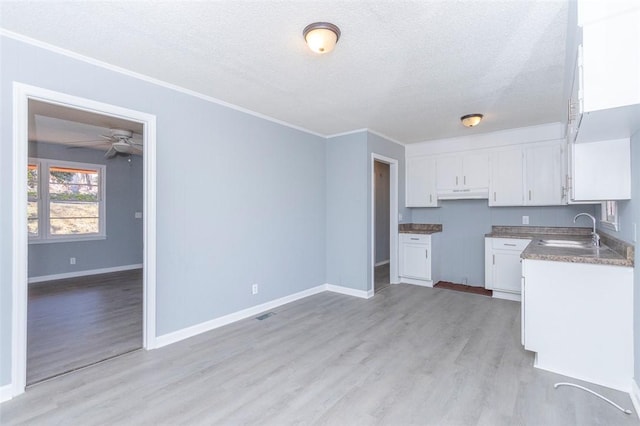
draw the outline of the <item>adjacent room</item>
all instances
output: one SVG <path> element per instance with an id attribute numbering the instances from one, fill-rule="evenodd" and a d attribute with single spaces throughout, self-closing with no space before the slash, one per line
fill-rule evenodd
<path id="1" fill-rule="evenodd" d="M 0 2 L 0 239 L 0 424 L 89 424 L 568 425 L 640 425 L 640 302 L 637 237 L 640 210 L 640 5 L 633 0 L 413 1 L 224 1 Z"/>

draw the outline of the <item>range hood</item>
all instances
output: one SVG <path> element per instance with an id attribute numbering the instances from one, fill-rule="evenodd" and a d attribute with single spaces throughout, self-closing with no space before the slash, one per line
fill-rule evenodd
<path id="1" fill-rule="evenodd" d="M 489 191 L 486 187 L 484 188 L 475 188 L 453 189 L 438 189 L 437 194 L 437 198 L 441 200 L 469 199 L 489 199 Z"/>

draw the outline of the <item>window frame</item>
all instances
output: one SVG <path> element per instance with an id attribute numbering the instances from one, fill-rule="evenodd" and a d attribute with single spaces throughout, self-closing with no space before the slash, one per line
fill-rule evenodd
<path id="1" fill-rule="evenodd" d="M 37 168 L 37 183 L 38 191 L 36 197 L 38 204 L 38 235 L 28 235 L 28 244 L 34 244 L 102 240 L 107 238 L 106 233 L 106 165 L 102 164 L 87 163 L 71 161 L 67 161 L 43 158 L 36 158 L 28 157 L 28 167 L 35 164 Z M 50 199 L 49 176 L 51 167 L 59 167 L 84 170 L 91 169 L 98 170 L 98 233 L 93 233 L 79 234 L 57 235 L 51 233 L 50 224 Z"/>
<path id="2" fill-rule="evenodd" d="M 601 202 L 600 226 L 603 228 L 614 231 L 619 231 L 619 207 L 617 201 L 613 200 L 608 201 Z M 614 211 L 613 215 L 608 214 L 608 210 L 609 203 L 612 203 Z"/>

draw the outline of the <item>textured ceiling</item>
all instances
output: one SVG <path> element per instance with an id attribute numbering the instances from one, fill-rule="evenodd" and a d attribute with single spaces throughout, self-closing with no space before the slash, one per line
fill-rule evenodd
<path id="1" fill-rule="evenodd" d="M 0 26 L 5 29 L 144 74 L 324 135 L 368 128 L 404 143 L 499 130 L 564 120 L 563 90 L 569 0 L 455 1 L 227 1 L 43 2 L 1 1 Z M 317 21 L 331 21 L 339 26 L 343 34 L 334 52 L 318 56 L 306 48 L 301 33 L 306 24 Z M 473 129 L 462 128 L 459 116 L 477 111 L 486 115 L 481 125 Z"/>

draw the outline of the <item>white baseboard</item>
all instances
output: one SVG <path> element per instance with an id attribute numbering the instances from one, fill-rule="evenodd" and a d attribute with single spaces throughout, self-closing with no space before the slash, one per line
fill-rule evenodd
<path id="1" fill-rule="evenodd" d="M 637 417 L 640 418 L 640 389 L 635 379 L 632 379 L 631 384 L 631 390 L 629 393 L 632 403 L 634 407 L 635 411 Z"/>
<path id="2" fill-rule="evenodd" d="M 0 403 L 10 400 L 13 396 L 13 387 L 11 383 L 6 385 L 0 386 Z"/>
<path id="3" fill-rule="evenodd" d="M 420 280 L 409 278 L 404 277 L 400 277 L 400 283 L 402 283 L 420 286 L 427 287 L 433 287 L 434 283 L 432 280 Z"/>
<path id="4" fill-rule="evenodd" d="M 375 263 L 375 267 L 380 266 L 391 263 L 389 259 Z"/>
<path id="5" fill-rule="evenodd" d="M 328 291 L 346 295 L 367 299 L 371 298 L 374 294 L 374 290 L 359 290 L 346 287 L 329 284 L 325 284 L 325 289 Z"/>
<path id="6" fill-rule="evenodd" d="M 42 282 L 54 280 L 71 278 L 101 274 L 117 272 L 143 268 L 143 264 L 133 264 L 131 265 L 125 265 L 113 267 L 89 270 L 77 271 L 66 273 L 56 274 L 43 276 L 33 277 L 28 278 L 28 282 L 29 284 Z"/>
<path id="7" fill-rule="evenodd" d="M 492 297 L 494 298 L 513 301 L 521 302 L 521 295 L 512 293 L 504 292 L 493 290 Z"/>
<path id="8" fill-rule="evenodd" d="M 244 319 L 251 317 L 263 312 L 300 299 L 316 294 L 320 293 L 326 290 L 325 284 L 299 292 L 242 310 L 173 332 L 159 336 L 155 340 L 155 348 L 159 348 L 197 335 L 229 324 Z"/>

